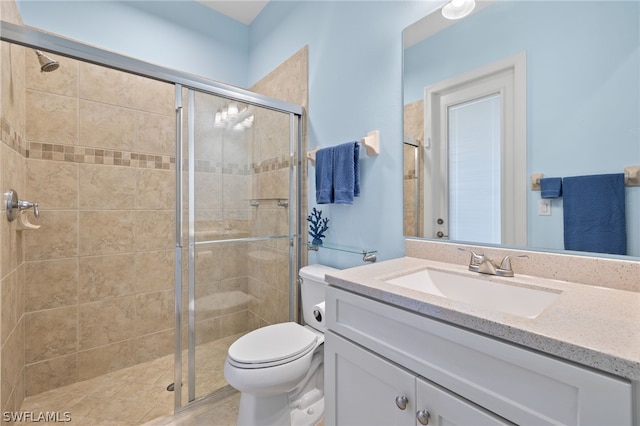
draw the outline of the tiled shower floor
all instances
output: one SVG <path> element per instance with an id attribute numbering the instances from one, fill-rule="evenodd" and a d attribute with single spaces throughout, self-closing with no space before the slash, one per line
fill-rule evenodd
<path id="1" fill-rule="evenodd" d="M 160 417 L 168 416 L 173 413 L 174 393 L 166 390 L 167 386 L 174 381 L 174 355 L 168 355 L 161 358 L 36 395 L 26 398 L 20 410 L 35 413 L 47 412 L 70 413 L 72 425 L 112 426 L 139 425 Z M 227 385 L 223 375 L 223 368 L 228 346 L 240 336 L 236 335 L 201 345 L 196 348 L 196 396 L 204 395 Z M 230 423 L 220 423 L 220 426 L 234 425 L 237 407 L 237 403 L 224 408 L 230 412 L 218 417 L 221 421 L 230 418 Z M 183 404 L 187 399 L 187 390 L 185 385 L 182 396 Z M 183 355 L 183 363 L 186 358 L 186 351 Z M 183 366 L 183 377 L 187 371 Z M 217 424 L 208 422 L 209 425 Z"/>

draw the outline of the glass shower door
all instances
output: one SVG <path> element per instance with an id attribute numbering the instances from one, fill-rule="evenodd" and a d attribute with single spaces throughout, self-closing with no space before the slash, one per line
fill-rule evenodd
<path id="1" fill-rule="evenodd" d="M 225 381 L 223 371 L 228 347 L 240 336 L 261 326 L 288 321 L 293 318 L 293 295 L 291 290 L 297 268 L 293 254 L 295 247 L 295 165 L 292 160 L 297 144 L 297 121 L 295 115 L 190 89 L 182 89 L 184 141 L 183 164 L 183 212 L 185 219 L 182 231 L 189 248 L 183 252 L 182 296 L 183 300 L 181 336 L 182 405 L 216 392 L 224 394 L 232 390 Z"/>

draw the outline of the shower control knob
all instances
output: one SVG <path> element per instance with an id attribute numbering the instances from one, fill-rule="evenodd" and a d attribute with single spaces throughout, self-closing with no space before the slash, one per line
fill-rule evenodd
<path id="1" fill-rule="evenodd" d="M 406 396 L 402 395 L 401 396 L 397 396 L 395 399 L 396 406 L 401 410 L 405 410 L 407 406 L 408 400 Z"/>
<path id="2" fill-rule="evenodd" d="M 423 425 L 428 425 L 429 423 L 430 417 L 430 413 L 426 410 L 422 409 L 424 410 L 421 410 L 416 413 L 416 417 L 419 423 Z"/>

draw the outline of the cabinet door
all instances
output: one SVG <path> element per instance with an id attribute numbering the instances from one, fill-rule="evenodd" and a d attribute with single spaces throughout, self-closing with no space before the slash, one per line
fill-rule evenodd
<path id="1" fill-rule="evenodd" d="M 325 335 L 325 410 L 325 425 L 374 426 L 415 425 L 415 376 L 394 364 L 377 356 L 355 344 L 345 340 L 328 331 Z M 398 407 L 395 399 L 405 397 L 404 409 Z M 402 400 L 397 402 L 403 407 Z"/>
<path id="2" fill-rule="evenodd" d="M 418 377 L 416 385 L 416 404 L 418 424 L 426 424 L 434 426 L 438 426 L 471 425 L 476 426 L 513 425 L 514 424 L 462 398 L 435 384 L 419 378 Z"/>

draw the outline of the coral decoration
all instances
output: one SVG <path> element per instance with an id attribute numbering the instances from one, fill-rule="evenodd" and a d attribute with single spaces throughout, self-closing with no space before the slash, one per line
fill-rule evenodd
<path id="1" fill-rule="evenodd" d="M 324 232 L 328 231 L 328 225 L 329 219 L 327 218 L 322 219 L 322 211 L 318 210 L 314 207 L 311 213 L 307 218 L 307 220 L 310 224 L 309 225 L 309 234 L 312 238 L 312 245 L 319 246 L 323 244 L 322 238 L 325 238 Z"/>

